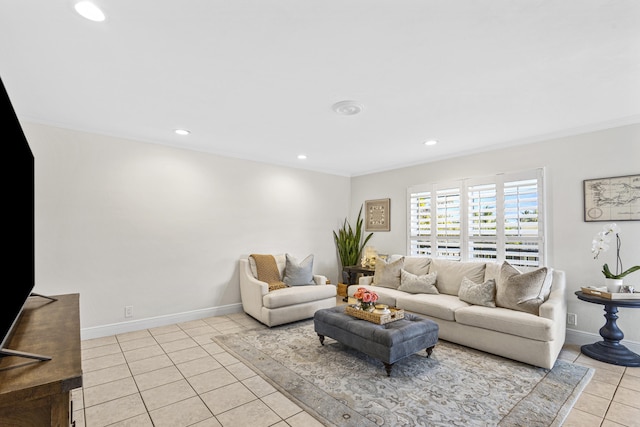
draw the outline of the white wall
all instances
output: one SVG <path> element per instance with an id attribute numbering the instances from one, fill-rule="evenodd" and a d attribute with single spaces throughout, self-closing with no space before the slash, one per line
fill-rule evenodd
<path id="1" fill-rule="evenodd" d="M 583 285 L 603 285 L 603 276 L 600 271 L 603 264 L 615 265 L 615 250 L 601 255 L 599 260 L 594 260 L 590 252 L 592 239 L 605 223 L 583 221 L 583 179 L 640 174 L 640 124 L 551 140 L 409 167 L 386 172 L 352 178 L 351 212 L 357 212 L 365 200 L 391 197 L 391 231 L 376 233 L 369 243 L 381 253 L 406 253 L 406 189 L 413 185 L 543 167 L 546 169 L 548 227 L 548 266 L 566 271 L 568 284 L 568 311 L 578 315 L 578 323 L 573 336 L 580 335 L 579 331 L 595 334 L 604 325 L 603 306 L 579 301 L 573 293 Z M 633 265 L 640 265 L 640 221 L 618 222 L 622 229 L 621 237 L 623 244 L 621 254 L 625 269 Z M 618 324 L 625 334 L 625 338 L 640 344 L 640 309 L 620 308 Z M 640 271 L 626 277 L 624 282 L 640 288 Z"/>
<path id="2" fill-rule="evenodd" d="M 337 283 L 339 268 L 332 233 L 347 215 L 349 204 L 349 178 L 228 158 L 145 143 L 27 123 L 24 129 L 35 156 L 36 168 L 36 292 L 50 295 L 80 292 L 82 338 L 87 338 L 211 314 L 240 311 L 238 259 L 252 253 L 290 253 L 298 257 L 314 254 L 314 270 Z M 133 318 L 124 318 L 124 306 L 133 306 Z"/>
<path id="3" fill-rule="evenodd" d="M 577 332 L 596 334 L 604 322 L 602 306 L 580 302 L 572 293 L 584 284 L 602 284 L 601 264 L 614 264 L 612 252 L 605 253 L 598 262 L 593 260 L 590 252 L 591 240 L 603 224 L 583 222 L 582 180 L 587 179 L 640 173 L 640 124 L 455 158 L 370 175 L 348 178 L 228 158 L 145 143 L 27 123 L 23 125 L 36 159 L 36 291 L 44 294 L 81 293 L 81 323 L 84 338 L 144 327 L 148 324 L 239 310 L 238 259 L 251 253 L 288 252 L 301 257 L 314 253 L 316 270 L 337 283 L 339 267 L 331 232 L 338 227 L 349 212 L 352 220 L 364 200 L 391 197 L 391 232 L 377 233 L 370 242 L 382 253 L 406 253 L 406 188 L 413 185 L 545 166 L 547 175 L 549 266 L 567 271 L 569 311 L 578 315 Z M 623 243 L 622 258 L 626 267 L 640 263 L 640 222 L 621 222 Z M 621 308 L 619 323 L 627 339 L 640 343 L 640 310 Z M 626 282 L 640 288 L 640 271 L 627 277 Z M 124 319 L 124 306 L 133 305 L 134 319 Z"/>

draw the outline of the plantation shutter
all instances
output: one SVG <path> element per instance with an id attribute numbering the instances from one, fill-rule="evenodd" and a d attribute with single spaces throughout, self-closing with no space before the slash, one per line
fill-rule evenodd
<path id="1" fill-rule="evenodd" d="M 409 253 L 416 255 L 432 256 L 431 243 L 431 191 L 423 190 L 416 190 L 416 192 L 409 195 L 409 247 L 410 245 Z"/>
<path id="2" fill-rule="evenodd" d="M 507 260 L 513 265 L 529 267 L 544 265 L 544 214 L 543 169 L 534 170 L 474 179 L 467 179 L 452 183 L 429 184 L 408 188 L 408 254 L 457 260 Z"/>
<path id="3" fill-rule="evenodd" d="M 461 260 L 461 194 L 459 187 L 438 189 L 436 195 L 436 244 L 437 250 L 435 256 L 441 258 L 456 260 Z"/>
<path id="4" fill-rule="evenodd" d="M 477 260 L 497 260 L 497 196 L 496 183 L 487 183 L 485 184 L 469 185 L 467 189 L 468 221 L 468 259 Z"/>
<path id="5" fill-rule="evenodd" d="M 538 266 L 543 264 L 541 247 L 544 241 L 542 237 L 543 228 L 541 218 L 542 193 L 541 180 L 537 177 L 529 177 L 525 175 L 521 177 L 514 177 L 504 183 L 504 214 L 505 258 L 510 264 L 522 266 Z"/>

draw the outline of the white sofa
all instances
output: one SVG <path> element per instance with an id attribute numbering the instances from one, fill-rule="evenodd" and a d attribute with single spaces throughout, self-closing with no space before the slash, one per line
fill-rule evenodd
<path id="1" fill-rule="evenodd" d="M 315 285 L 297 286 L 292 286 L 282 289 L 270 291 L 267 283 L 258 280 L 252 271 L 248 259 L 240 259 L 239 264 L 241 298 L 244 311 L 262 323 L 270 327 L 313 317 L 314 314 L 318 309 L 336 307 L 336 286 L 327 283 L 327 277 L 320 275 L 312 275 Z M 274 255 L 280 272 L 280 279 L 284 279 L 285 267 L 285 255 Z"/>
<path id="2" fill-rule="evenodd" d="M 421 315 L 439 324 L 439 338 L 473 348 L 548 369 L 552 368 L 561 350 L 565 340 L 566 320 L 565 275 L 563 271 L 548 269 L 545 276 L 545 283 L 550 289 L 537 314 L 498 306 L 492 307 L 470 304 L 458 298 L 462 270 L 470 266 L 475 268 L 479 263 L 446 261 L 421 257 L 404 257 L 403 269 L 418 276 L 435 272 L 438 294 L 418 293 L 410 293 L 373 283 L 375 276 L 360 277 L 358 285 L 349 286 L 348 294 L 351 298 L 359 286 L 374 290 L 379 296 L 378 303 L 396 307 Z M 484 263 L 484 277 L 478 278 L 485 281 L 492 279 L 499 281 L 503 263 Z M 396 259 L 401 256 L 395 256 L 390 259 Z"/>

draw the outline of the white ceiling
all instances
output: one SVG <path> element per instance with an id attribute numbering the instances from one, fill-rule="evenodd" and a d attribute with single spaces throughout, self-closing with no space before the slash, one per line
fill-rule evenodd
<path id="1" fill-rule="evenodd" d="M 35 122 L 323 172 L 354 176 L 508 145 L 640 122 L 640 0 L 125 0 L 94 0 L 108 16 L 106 22 L 94 23 L 75 14 L 72 0 L 0 0 L 0 72 L 20 119 Z M 365 110 L 357 116 L 340 116 L 332 112 L 331 105 L 342 100 L 358 100 Z M 184 137 L 173 134 L 175 128 L 189 128 L 191 135 Z M 424 147 L 423 142 L 434 137 L 440 141 L 435 147 Z M 296 159 L 301 152 L 309 157 L 305 161 Z"/>

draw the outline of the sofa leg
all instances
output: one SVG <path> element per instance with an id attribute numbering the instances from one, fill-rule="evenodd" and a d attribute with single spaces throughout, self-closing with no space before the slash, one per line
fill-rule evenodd
<path id="1" fill-rule="evenodd" d="M 324 345 L 325 336 L 320 334 L 318 334 L 318 335 L 321 345 Z"/>

